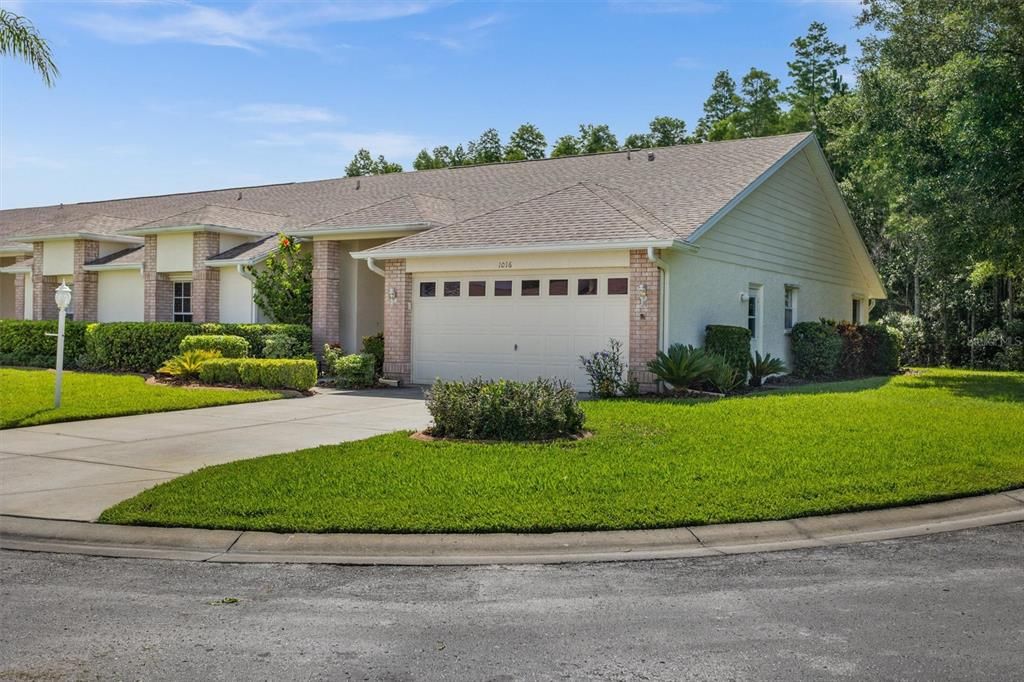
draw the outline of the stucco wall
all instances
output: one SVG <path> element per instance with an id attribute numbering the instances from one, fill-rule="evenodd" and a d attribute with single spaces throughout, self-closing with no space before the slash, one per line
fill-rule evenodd
<path id="1" fill-rule="evenodd" d="M 49 276 L 72 275 L 74 271 L 74 240 L 43 241 L 43 276 Z"/>
<path id="2" fill-rule="evenodd" d="M 341 241 L 340 275 L 339 279 L 340 295 L 340 317 L 341 341 L 343 348 L 350 352 L 360 352 L 362 347 L 362 338 L 383 331 L 384 321 L 384 278 L 370 271 L 365 261 L 355 260 L 349 255 L 353 252 L 368 249 L 385 242 L 386 240 L 364 240 Z"/>
<path id="3" fill-rule="evenodd" d="M 25 313 L 25 319 L 29 320 L 33 319 L 33 283 L 31 275 L 25 275 L 25 305 L 24 309 Z"/>
<path id="4" fill-rule="evenodd" d="M 184 233 L 157 234 L 157 252 L 156 259 L 158 272 L 181 272 L 186 271 L 191 272 L 193 268 L 192 258 L 193 252 L 193 235 L 189 232 Z"/>
<path id="5" fill-rule="evenodd" d="M 130 270 L 111 270 L 98 272 L 97 318 L 99 322 L 144 321 L 144 283 L 141 270 Z"/>
<path id="6" fill-rule="evenodd" d="M 252 285 L 248 280 L 238 273 L 235 266 L 220 268 L 220 298 L 219 303 L 220 321 L 228 323 L 246 323 L 253 322 L 253 315 L 254 307 L 252 299 Z"/>
<path id="7" fill-rule="evenodd" d="M 15 274 L 0 273 L 0 319 L 13 319 L 15 316 Z"/>

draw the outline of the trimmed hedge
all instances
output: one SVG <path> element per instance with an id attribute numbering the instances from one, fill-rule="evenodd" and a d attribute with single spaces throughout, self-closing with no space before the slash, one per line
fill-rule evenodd
<path id="1" fill-rule="evenodd" d="M 435 421 L 430 430 L 431 436 L 481 440 L 524 441 L 549 439 L 580 434 L 583 429 L 585 416 L 578 403 L 576 390 L 569 383 L 561 380 L 538 379 L 529 383 L 503 380 L 488 381 L 478 378 L 467 382 L 436 380 L 427 395 L 427 407 Z"/>
<path id="2" fill-rule="evenodd" d="M 751 335 L 749 330 L 743 327 L 724 325 L 708 325 L 705 330 L 705 339 L 704 350 L 722 357 L 733 368 L 745 378 L 750 360 L 750 349 Z"/>
<path id="3" fill-rule="evenodd" d="M 833 325 L 822 322 L 801 322 L 794 325 L 790 334 L 793 356 L 793 374 L 798 377 L 809 379 L 826 379 L 836 375 L 843 344 Z"/>
<path id="4" fill-rule="evenodd" d="M 57 340 L 55 336 L 46 336 L 47 333 L 57 334 L 58 321 L 0 320 L 0 365 L 17 366 L 51 367 L 55 365 Z M 75 368 L 84 358 L 86 351 L 86 331 L 89 323 L 74 321 L 65 321 L 64 367 Z"/>
<path id="5" fill-rule="evenodd" d="M 362 351 L 375 357 L 375 371 L 378 376 L 383 374 L 383 368 L 385 351 L 384 336 L 382 332 L 375 335 L 367 336 L 362 337 Z"/>
<path id="6" fill-rule="evenodd" d="M 317 376 L 317 368 L 315 360 L 301 359 L 218 358 L 204 362 L 200 369 L 200 380 L 204 383 L 255 386 L 271 389 L 287 389 L 306 391 L 316 384 Z"/>
<path id="7" fill-rule="evenodd" d="M 225 335 L 203 334 L 205 335 L 190 335 L 183 338 L 178 348 L 182 353 L 192 350 L 205 350 L 219 352 L 223 358 L 248 358 L 250 345 L 242 336 Z"/>
<path id="8" fill-rule="evenodd" d="M 338 358 L 334 361 L 333 370 L 336 383 L 339 387 L 356 389 L 373 387 L 375 378 L 375 357 L 368 353 L 346 355 Z"/>
<path id="9" fill-rule="evenodd" d="M 872 324 L 863 325 L 861 333 L 865 348 L 866 363 L 865 368 L 868 374 L 877 375 L 892 374 L 898 371 L 900 367 L 904 341 L 902 332 L 895 328 L 880 324 Z"/>

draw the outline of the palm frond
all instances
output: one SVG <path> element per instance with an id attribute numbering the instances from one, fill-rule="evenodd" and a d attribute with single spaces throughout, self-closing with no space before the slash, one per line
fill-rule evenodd
<path id="1" fill-rule="evenodd" d="M 19 57 L 29 64 L 40 75 L 47 86 L 51 88 L 59 75 L 59 71 L 53 59 L 48 42 L 39 35 L 32 23 L 21 16 L 0 8 L 0 55 Z"/>

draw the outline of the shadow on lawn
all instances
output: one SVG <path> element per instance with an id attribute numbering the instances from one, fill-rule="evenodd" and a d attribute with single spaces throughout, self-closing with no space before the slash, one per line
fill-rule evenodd
<path id="1" fill-rule="evenodd" d="M 903 386 L 911 389 L 932 388 L 943 389 L 958 397 L 969 397 L 1001 402 L 1024 402 L 1024 374 L 1010 374 L 988 373 L 986 374 L 958 375 L 939 375 L 927 374 L 915 377 L 914 382 L 909 382 Z"/>

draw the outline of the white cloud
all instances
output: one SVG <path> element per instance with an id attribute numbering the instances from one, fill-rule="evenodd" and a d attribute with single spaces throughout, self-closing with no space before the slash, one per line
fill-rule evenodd
<path id="1" fill-rule="evenodd" d="M 236 121 L 279 124 L 316 123 L 334 122 L 339 118 L 325 108 L 300 105 L 273 103 L 254 103 L 240 106 L 234 109 L 222 112 L 222 116 Z"/>
<path id="2" fill-rule="evenodd" d="M 186 2 L 167 4 L 133 3 L 119 6 L 116 10 L 81 14 L 71 20 L 107 41 L 131 44 L 166 42 L 181 42 L 234 48 L 255 51 L 265 44 L 299 49 L 318 50 L 316 44 L 307 31 L 328 23 L 344 23 L 378 21 L 420 14 L 438 5 L 434 0 L 396 0 L 388 2 L 363 2 L 355 1 L 327 4 L 284 3 L 276 4 L 253 3 L 239 8 L 232 6 L 221 8 Z"/>
<path id="3" fill-rule="evenodd" d="M 362 148 L 366 148 L 374 155 L 383 155 L 391 160 L 413 158 L 421 149 L 431 147 L 431 142 L 418 136 L 406 133 L 391 131 L 357 132 L 353 131 L 316 131 L 304 133 L 291 133 L 273 132 L 250 141 L 252 145 L 275 147 L 311 147 L 321 150 L 328 148 L 336 150 L 340 153 L 354 153 Z"/>
<path id="4" fill-rule="evenodd" d="M 414 39 L 432 43 L 453 51 L 467 51 L 472 50 L 480 46 L 492 27 L 504 21 L 504 16 L 497 13 L 492 13 L 449 27 L 441 32 L 435 33 L 420 32 L 413 35 Z"/>

